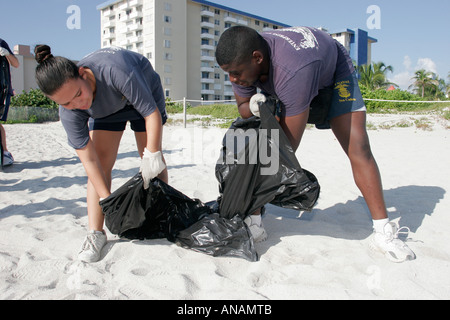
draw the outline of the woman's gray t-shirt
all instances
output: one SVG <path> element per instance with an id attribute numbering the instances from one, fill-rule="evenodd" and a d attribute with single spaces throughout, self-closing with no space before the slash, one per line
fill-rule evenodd
<path id="1" fill-rule="evenodd" d="M 76 149 L 83 149 L 89 141 L 89 133 L 88 122 L 89 118 L 98 119 L 107 117 L 121 110 L 128 105 L 133 106 L 144 118 L 150 115 L 158 108 L 164 118 L 166 115 L 164 94 L 159 75 L 155 71 L 148 59 L 141 55 L 118 47 L 112 47 L 96 51 L 85 57 L 78 63 L 78 67 L 88 68 L 93 72 L 96 82 L 96 94 L 90 110 L 69 110 L 59 106 L 60 119 L 67 133 L 69 145 Z"/>

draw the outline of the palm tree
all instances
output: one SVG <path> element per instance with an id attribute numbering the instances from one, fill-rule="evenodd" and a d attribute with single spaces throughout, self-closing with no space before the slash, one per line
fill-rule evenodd
<path id="1" fill-rule="evenodd" d="M 360 79 L 360 83 L 368 88 L 368 89 L 373 90 L 381 88 L 385 88 L 390 85 L 393 85 L 393 83 L 389 82 L 386 75 L 388 71 L 393 72 L 393 66 L 386 66 L 383 62 L 380 62 L 369 65 L 364 65 L 357 67 Z"/>
<path id="2" fill-rule="evenodd" d="M 433 85 L 438 86 L 438 81 L 434 80 L 433 77 L 433 73 L 422 69 L 415 72 L 415 76 L 410 79 L 414 80 L 414 83 L 408 88 L 415 88 L 419 93 L 421 90 L 421 95 L 423 99 L 425 95 L 425 88 Z"/>
<path id="3" fill-rule="evenodd" d="M 449 82 L 446 87 L 446 94 L 448 99 L 450 96 L 450 71 L 448 74 L 448 77 L 447 77 L 449 81 Z"/>

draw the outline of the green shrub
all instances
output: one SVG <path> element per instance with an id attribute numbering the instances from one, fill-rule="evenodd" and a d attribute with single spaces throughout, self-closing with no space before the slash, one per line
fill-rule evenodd
<path id="1" fill-rule="evenodd" d="M 211 105 L 205 105 L 201 106 L 193 107 L 187 110 L 187 114 L 200 115 L 207 115 L 213 118 L 222 119 L 235 119 L 240 116 L 236 105 L 220 104 L 215 104 Z"/>
<path id="2" fill-rule="evenodd" d="M 364 86 L 360 85 L 361 92 L 364 99 L 396 100 L 397 101 L 425 101 L 416 95 L 406 91 L 398 89 L 388 91 L 384 89 L 370 90 Z M 397 111 L 411 111 L 425 108 L 431 104 L 418 103 L 410 102 L 393 102 L 373 101 L 369 101 L 365 100 L 368 112 L 376 113 L 376 112 L 380 113 L 392 111 L 393 109 Z"/>
<path id="3" fill-rule="evenodd" d="M 11 107 L 37 107 L 53 109 L 57 109 L 58 105 L 43 94 L 41 90 L 37 89 L 32 89 L 28 92 L 23 91 L 23 93 L 12 97 L 11 102 Z"/>
<path id="4" fill-rule="evenodd" d="M 170 98 L 166 98 L 166 109 L 167 113 L 171 113 L 173 114 L 178 113 L 182 113 L 184 108 L 183 106 L 183 102 L 172 102 Z M 187 101 L 186 106 L 187 109 L 191 107 L 190 102 L 189 104 Z"/>

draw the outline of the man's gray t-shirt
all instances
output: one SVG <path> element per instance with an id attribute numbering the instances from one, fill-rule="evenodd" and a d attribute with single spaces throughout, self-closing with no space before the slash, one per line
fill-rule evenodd
<path id="1" fill-rule="evenodd" d="M 144 119 L 158 108 L 164 118 L 166 115 L 164 94 L 159 76 L 155 71 L 148 59 L 139 54 L 116 47 L 112 47 L 96 51 L 85 57 L 78 63 L 78 67 L 88 68 L 93 72 L 96 82 L 96 94 L 90 110 L 69 110 L 59 106 L 60 119 L 67 133 L 69 145 L 76 149 L 83 149 L 89 141 L 89 133 L 88 122 L 89 118 L 98 119 L 104 118 L 114 114 L 129 105 L 133 106 Z M 125 120 L 137 120 L 135 119 L 122 119 Z"/>
<path id="2" fill-rule="evenodd" d="M 354 68 L 345 48 L 327 33 L 317 29 L 306 27 L 294 27 L 261 33 L 262 37 L 268 42 L 270 54 L 270 68 L 268 80 L 264 83 L 257 81 L 252 87 L 245 87 L 232 83 L 234 91 L 240 97 L 250 97 L 256 93 L 258 88 L 268 94 L 277 96 L 284 105 L 283 116 L 292 116 L 300 114 L 308 109 L 312 100 L 318 95 L 319 90 L 333 85 L 336 79 L 340 79 L 350 75 L 354 72 Z"/>

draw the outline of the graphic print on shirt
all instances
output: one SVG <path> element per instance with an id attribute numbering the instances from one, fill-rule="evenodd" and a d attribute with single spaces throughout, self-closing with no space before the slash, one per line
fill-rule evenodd
<path id="1" fill-rule="evenodd" d="M 266 32 L 269 34 L 282 38 L 288 42 L 289 44 L 293 46 L 296 51 L 304 49 L 318 49 L 319 45 L 317 40 L 315 36 L 309 28 L 303 27 L 295 27 L 289 28 L 279 30 L 284 34 L 279 33 L 275 32 Z M 303 39 L 298 43 L 290 38 L 285 33 L 288 32 L 294 32 L 302 35 Z"/>
<path id="2" fill-rule="evenodd" d="M 340 81 L 335 84 L 335 90 L 338 90 L 339 98 L 340 96 L 339 102 L 354 101 L 356 101 L 356 99 L 351 97 L 352 95 L 350 91 L 348 89 L 350 85 L 350 81 L 346 80 L 344 81 Z"/>

